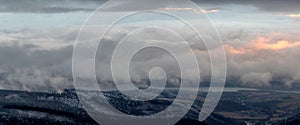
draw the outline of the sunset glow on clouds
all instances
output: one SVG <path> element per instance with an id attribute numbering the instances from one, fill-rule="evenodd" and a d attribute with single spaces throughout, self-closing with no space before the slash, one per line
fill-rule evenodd
<path id="1" fill-rule="evenodd" d="M 300 46 L 300 41 L 298 42 L 292 42 L 288 40 L 273 40 L 272 37 L 258 37 L 251 41 L 247 44 L 244 46 L 236 48 L 228 45 L 225 45 L 225 49 L 228 50 L 226 51 L 232 54 L 245 54 L 262 50 L 277 51 L 291 48 L 295 47 Z"/>
<path id="2" fill-rule="evenodd" d="M 203 9 L 199 10 L 201 9 L 187 8 L 160 8 L 160 10 L 171 11 L 191 11 L 197 13 L 205 13 L 203 14 L 211 13 L 215 13 L 220 12 L 220 9 Z"/>
<path id="3" fill-rule="evenodd" d="M 291 14 L 287 15 L 288 17 L 295 18 L 300 18 L 300 14 Z"/>
<path id="4" fill-rule="evenodd" d="M 205 9 L 201 10 L 203 13 L 215 13 L 220 12 L 220 9 Z"/>

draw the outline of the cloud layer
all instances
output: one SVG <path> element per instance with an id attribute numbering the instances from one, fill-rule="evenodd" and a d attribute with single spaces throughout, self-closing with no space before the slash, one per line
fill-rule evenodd
<path id="1" fill-rule="evenodd" d="M 31 13 L 60 13 L 65 12 L 84 11 L 91 11 L 98 7 L 99 6 L 106 1 L 98 0 L 53 0 L 49 1 L 29 0 L 21 0 L 23 1 L 15 0 L 0 0 L 0 12 L 12 12 Z M 86 6 L 81 6 L 84 5 Z"/>
<path id="2" fill-rule="evenodd" d="M 276 28 L 275 23 L 271 28 L 254 22 L 250 24 L 244 24 L 240 27 L 235 25 L 227 25 L 228 21 L 218 20 L 217 26 L 224 44 L 227 55 L 227 65 L 228 69 L 227 80 L 228 85 L 235 86 L 269 88 L 300 88 L 300 70 L 296 67 L 300 65 L 300 40 L 297 25 L 292 25 L 290 20 L 283 20 L 288 23 L 277 24 L 281 26 L 288 26 L 285 28 Z M 7 89 L 25 90 L 36 91 L 50 91 L 54 90 L 59 91 L 65 88 L 73 88 L 71 64 L 73 45 L 79 29 L 66 26 L 47 29 L 32 29 L 30 28 L 19 31 L 0 30 L 0 89 Z M 257 8 L 256 12 L 278 13 L 282 14 L 280 19 L 289 17 L 298 19 L 300 2 L 292 0 L 283 1 L 279 0 L 242 1 L 238 0 L 212 0 L 208 1 L 194 0 L 202 7 L 208 7 L 201 11 L 183 6 L 177 7 L 182 1 L 166 1 L 156 0 L 148 4 L 149 0 L 139 0 L 138 4 L 136 0 L 130 0 L 130 1 L 113 5 L 103 9 L 106 11 L 131 11 L 133 7 L 139 7 L 135 9 L 153 9 L 173 11 L 186 11 L 206 13 L 226 14 L 228 7 L 237 5 L 248 6 L 252 6 Z M 91 0 L 58 0 L 46 1 L 28 0 L 24 1 L 10 0 L 0 0 L 0 13 L 60 13 L 84 11 L 89 13 L 100 5 L 105 1 Z M 168 53 L 153 48 L 151 49 L 142 51 L 133 58 L 130 71 L 133 81 L 142 83 L 147 82 L 149 70 L 154 66 L 161 66 L 169 75 L 169 82 L 178 86 L 180 78 L 178 66 L 173 57 Z M 179 27 L 178 31 L 182 33 L 184 38 L 188 38 L 193 51 L 196 55 L 200 68 L 202 81 L 206 82 L 210 80 L 210 61 L 205 47 L 202 41 L 184 27 Z M 101 82 L 111 84 L 112 79 L 108 70 L 109 64 L 109 54 L 114 48 L 120 37 L 125 35 L 131 27 L 118 29 L 113 33 L 106 36 L 103 43 L 105 46 L 101 52 L 105 52 L 101 56 L 97 71 L 102 72 L 102 76 L 98 76 Z M 160 38 L 176 41 L 168 34 L 159 30 L 149 30 L 140 34 L 129 42 L 134 46 L 155 42 L 160 44 L 164 44 Z M 89 43 L 99 37 L 94 31 L 84 34 L 87 44 L 87 49 L 94 45 Z M 219 37 L 212 34 L 204 25 L 205 34 L 202 36 L 211 41 L 215 40 Z M 81 53 L 87 59 L 91 59 L 90 53 Z M 189 53 L 182 51 L 180 57 L 186 57 Z M 181 45 L 172 43 L 170 46 L 175 48 Z M 156 35 L 154 40 L 149 40 L 151 34 Z M 82 64 L 82 72 L 85 72 L 85 64 Z M 194 67 L 187 67 L 192 71 Z M 236 12 L 235 15 L 244 14 Z"/>
<path id="3" fill-rule="evenodd" d="M 101 5 L 107 1 L 105 0 L 53 0 L 49 1 L 27 0 L 22 1 L 16 0 L 0 0 L 0 12 L 11 12 L 34 13 L 60 13 L 64 12 L 87 11 L 92 11 L 97 8 Z M 226 5 L 233 4 L 238 5 L 253 6 L 257 7 L 260 11 L 281 12 L 299 12 L 300 10 L 299 8 L 300 2 L 296 0 L 267 0 L 251 1 L 229 0 L 192 0 L 196 3 L 201 7 L 208 5 Z M 110 11 L 129 11 L 135 8 L 134 10 L 143 9 L 156 9 L 168 7 L 171 8 L 178 5 L 184 6 L 183 2 L 179 0 L 163 0 L 165 1 L 157 0 L 148 1 L 146 0 L 129 0 L 125 2 L 120 1 L 118 4 L 105 8 L 105 10 Z"/>

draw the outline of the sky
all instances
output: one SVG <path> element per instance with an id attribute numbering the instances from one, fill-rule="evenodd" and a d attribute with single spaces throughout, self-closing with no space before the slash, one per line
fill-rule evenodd
<path id="1" fill-rule="evenodd" d="M 177 13 L 192 21 L 201 23 L 201 19 L 195 18 L 199 15 L 207 14 L 216 28 L 224 45 L 227 61 L 227 80 L 226 85 L 230 86 L 264 88 L 300 89 L 300 70 L 298 67 L 300 64 L 300 7 L 300 1 L 290 0 L 263 0 L 257 1 L 251 0 L 247 1 L 235 0 L 194 0 L 195 3 L 202 8 L 202 10 L 189 7 L 179 0 L 154 0 L 150 2 L 147 0 L 130 0 L 117 2 L 101 9 L 102 14 L 101 18 L 97 18 L 94 23 L 100 25 L 107 26 L 111 24 L 109 20 L 125 13 L 143 10 L 153 10 Z M 0 89 L 5 89 L 35 91 L 58 91 L 68 88 L 73 88 L 72 69 L 72 56 L 73 48 L 76 38 L 81 26 L 93 11 L 107 1 L 100 0 L 21 0 L 0 0 Z M 174 61 L 168 54 L 155 50 L 146 50 L 136 57 L 132 70 L 132 80 L 141 82 L 147 78 L 147 73 L 149 66 L 160 64 L 170 75 L 170 82 L 177 84 L 178 74 L 178 68 L 174 68 L 172 61 Z M 127 27 L 118 28 L 104 38 L 104 42 L 108 47 L 101 50 L 103 52 L 110 52 L 113 47 L 109 49 L 109 45 L 113 46 L 121 36 L 125 34 L 136 25 L 156 23 L 168 24 L 181 31 L 185 38 L 189 38 L 193 39 L 193 33 L 189 32 L 184 26 L 178 25 L 169 19 L 159 15 L 138 16 L 124 23 Z M 193 50 L 197 57 L 203 82 L 210 79 L 210 61 L 204 48 L 203 44 L 192 44 L 195 43 L 202 43 L 194 39 L 191 43 Z M 155 34 L 157 38 L 170 39 L 160 29 L 151 29 L 145 33 L 139 33 L 135 39 L 140 40 L 132 40 L 133 45 L 137 45 L 155 41 L 148 40 L 149 34 Z M 113 81 L 111 77 L 104 67 L 109 66 L 105 60 L 102 60 L 97 67 L 99 71 L 104 72 L 103 75 L 98 77 L 103 82 Z M 90 32 L 83 34 L 87 41 L 92 41 L 100 36 L 91 30 Z M 204 37 L 213 41 L 219 38 L 216 36 L 211 36 L 209 28 L 203 27 Z M 181 56 L 186 56 L 184 51 Z M 177 48 L 176 44 L 171 47 Z"/>

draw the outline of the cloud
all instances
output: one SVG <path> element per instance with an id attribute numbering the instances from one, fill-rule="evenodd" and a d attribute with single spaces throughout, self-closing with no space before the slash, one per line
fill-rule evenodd
<path id="1" fill-rule="evenodd" d="M 232 4 L 239 5 L 243 5 L 247 6 L 250 5 L 255 7 L 262 11 L 277 12 L 299 12 L 300 10 L 299 5 L 300 7 L 300 1 L 290 0 L 268 0 L 250 1 L 232 0 L 196 0 L 192 0 L 200 6 L 209 5 L 227 5 Z"/>
<path id="2" fill-rule="evenodd" d="M 266 73 L 255 73 L 251 72 L 253 73 L 249 73 L 242 75 L 240 79 L 242 83 L 242 85 L 253 87 L 267 87 L 271 86 L 272 74 L 268 72 Z"/>
<path id="3" fill-rule="evenodd" d="M 58 0 L 44 1 L 28 0 L 24 1 L 14 0 L 0 0 L 0 12 L 7 12 L 28 13 L 62 13 L 66 12 L 87 11 L 92 11 L 96 9 L 101 5 L 106 2 L 108 1 L 106 0 Z M 104 11 L 129 11 L 134 10 L 155 9 L 165 7 L 166 7 L 175 3 L 181 2 L 177 0 L 175 1 L 166 0 L 162 1 L 158 0 L 153 0 L 150 2 L 146 0 L 130 0 L 126 1 L 122 1 L 114 2 L 114 4 L 107 7 L 103 8 Z"/>
<path id="4" fill-rule="evenodd" d="M 203 9 L 202 12 L 205 13 L 216 13 L 221 11 L 221 10 L 217 8 L 214 8 L 210 9 Z"/>
<path id="5" fill-rule="evenodd" d="M 44 31 L 39 30 L 27 29 L 12 32 L 8 31 L 0 31 L 0 45 L 6 45 L 10 46 L 18 44 L 20 46 L 27 45 L 25 46 L 32 45 L 30 46 L 35 45 L 41 47 L 38 49 L 55 49 L 64 47 L 72 45 L 75 40 L 76 37 L 79 30 L 75 28 L 51 28 L 53 29 L 43 30 Z"/>
<path id="6" fill-rule="evenodd" d="M 18 0 L 0 0 L 0 12 L 8 12 L 27 13 L 60 13 L 67 12 L 86 11 L 92 11 L 106 1 L 102 0 L 52 0 L 48 1 L 28 0 L 20 1 Z M 81 6 L 84 5 L 86 6 Z"/>
<path id="7" fill-rule="evenodd" d="M 59 92 L 63 90 L 63 88 L 70 88 L 72 84 L 72 80 L 71 79 L 61 75 L 62 74 L 55 73 L 51 73 L 49 70 L 45 69 L 41 69 L 33 67 L 29 68 L 15 68 L 13 72 L 11 72 L 5 77 L 0 80 L 0 84 L 1 84 L 0 88 L 3 89 L 15 90 L 36 91 L 57 91 Z"/>
<path id="8" fill-rule="evenodd" d="M 5 89 L 15 89 L 35 91 L 50 91 L 54 90 L 59 91 L 65 88 L 72 88 L 72 78 L 71 61 L 73 48 L 71 44 L 75 41 L 77 30 L 72 29 L 54 29 L 48 32 L 40 32 L 32 30 L 26 30 L 18 32 L 12 32 L 4 31 L 0 32 L 0 78 L 0 88 Z M 300 49 L 299 42 L 299 33 L 293 33 L 289 32 L 281 33 L 268 33 L 264 34 L 252 33 L 248 30 L 237 27 L 233 28 L 230 26 L 217 26 L 224 42 L 227 54 L 228 78 L 228 83 L 233 83 L 238 86 L 257 87 L 268 87 L 281 86 L 278 88 L 294 88 L 300 80 L 300 73 L 296 66 L 300 65 L 299 54 Z M 170 84 L 178 85 L 180 80 L 178 65 L 171 55 L 158 49 L 154 48 L 142 51 L 135 55 L 131 64 L 130 71 L 133 81 L 143 84 L 149 84 L 147 80 L 149 70 L 155 66 L 159 66 L 163 68 L 169 76 L 168 80 Z M 132 29 L 132 27 L 118 28 L 117 30 L 106 35 L 103 42 L 104 47 L 100 48 L 101 52 L 98 56 L 97 71 L 102 74 L 98 77 L 103 84 L 112 85 L 112 78 L 107 67 L 110 67 L 110 54 L 118 41 Z M 206 81 L 210 81 L 210 60 L 204 45 L 200 39 L 193 39 L 195 36 L 185 28 L 178 29 L 183 38 L 189 38 L 187 41 L 191 44 L 199 65 L 201 73 L 201 80 Z M 151 42 L 164 43 L 158 40 L 163 38 L 176 43 L 176 39 L 171 35 L 158 29 L 152 29 L 140 33 L 130 40 L 132 47 Z M 84 46 L 88 49 L 96 45 L 88 43 L 99 37 L 93 30 L 84 34 L 84 38 L 87 42 Z M 210 31 L 205 30 L 207 34 L 201 34 L 205 39 L 216 40 L 217 37 L 211 35 Z M 93 59 L 93 54 L 81 52 L 84 60 Z M 86 65 L 83 60 L 80 71 L 87 75 L 91 75 L 85 69 Z M 189 53 L 183 51 L 178 55 L 183 58 L 188 56 Z M 187 67 L 188 73 L 193 73 L 194 67 Z M 180 44 L 168 44 L 173 48 L 180 46 Z M 50 44 L 55 44 L 55 46 L 47 46 Z M 128 57 L 125 54 L 124 58 Z"/>
<path id="9" fill-rule="evenodd" d="M 169 7 L 172 8 L 176 8 L 176 6 L 181 5 L 181 7 L 185 8 L 185 3 L 184 1 L 176 0 L 163 0 L 165 1 L 157 0 L 150 0 L 152 1 L 144 0 L 128 0 L 126 1 L 121 1 L 115 2 L 106 7 L 102 8 L 102 10 L 107 11 L 129 11 L 146 10 L 151 10 L 156 9 Z"/>
<path id="10" fill-rule="evenodd" d="M 225 27 L 227 28 L 219 28 L 225 47 L 227 54 L 228 80 L 227 82 L 231 85 L 240 86 L 264 88 L 290 88 L 298 85 L 300 71 L 294 68 L 300 64 L 299 55 L 300 48 L 299 39 L 298 37 L 299 33 L 293 33 L 289 32 L 283 33 L 278 32 L 274 33 L 258 34 L 260 33 L 250 33 L 250 31 L 244 29 Z M 149 68 L 148 66 L 159 65 L 164 66 L 167 73 L 174 76 L 173 78 L 179 77 L 176 73 L 171 70 L 178 66 L 172 63 L 174 60 L 165 53 L 161 53 L 157 50 L 152 50 L 152 51 L 140 53 L 139 58 L 136 58 L 132 65 L 136 65 L 132 69 L 132 77 L 137 81 L 141 81 L 147 78 L 147 72 Z M 187 41 L 191 43 L 193 50 L 196 55 L 198 63 L 200 67 L 202 81 L 209 81 L 210 77 L 210 61 L 206 50 L 203 44 L 194 44 L 197 43 L 201 43 L 200 39 Z M 145 44 L 142 40 L 147 41 L 147 38 L 163 38 L 169 35 L 157 30 L 152 30 L 139 34 L 135 39 L 131 39 L 132 45 Z M 104 47 L 103 53 L 114 49 L 113 47 L 118 39 L 117 37 L 109 36 L 105 44 L 112 46 L 110 47 Z M 111 80 L 111 77 L 108 77 L 109 75 L 104 76 L 104 74 L 111 74 L 105 67 L 110 67 L 108 64 L 102 63 L 100 67 L 97 71 L 101 71 L 103 75 L 102 80 Z M 189 38 L 193 36 L 191 33 L 181 29 L 184 38 Z M 209 32 L 208 34 L 202 34 L 206 39 L 215 40 L 216 37 L 212 36 L 211 37 Z M 117 36 L 123 36 L 119 34 L 126 34 L 127 30 L 120 30 L 119 28 L 118 34 L 113 34 Z M 182 57 L 186 56 L 187 53 L 182 52 Z M 159 34 L 154 37 L 148 34 Z M 172 44 L 174 48 L 179 47 L 175 44 Z M 191 66 L 189 70 L 194 70 Z M 105 62 L 103 58 L 100 59 Z"/>
<path id="11" fill-rule="evenodd" d="M 24 90 L 33 91 L 60 91 L 66 88 L 73 88 L 72 83 L 71 66 L 72 46 L 55 49 L 50 49 L 48 50 L 42 49 L 38 46 L 30 44 L 18 45 L 5 45 L 1 44 L 0 49 L 0 56 L 1 60 L 0 69 L 1 69 L 0 74 L 0 88 L 3 89 Z"/>
<path id="12" fill-rule="evenodd" d="M 87 11 L 89 12 L 94 10 L 107 1 L 108 0 L 57 0 L 45 1 L 27 0 L 23 1 L 15 0 L 0 0 L 0 12 L 6 12 L 29 13 L 60 13 L 82 11 Z M 267 0 L 251 1 L 229 0 L 192 0 L 196 3 L 203 8 L 207 5 L 214 6 L 222 6 L 231 4 L 242 5 L 248 6 L 249 5 L 257 7 L 260 11 L 281 12 L 299 12 L 300 10 L 299 8 L 300 2 L 296 0 L 284 0 L 286 1 L 278 0 Z M 119 1 L 114 4 L 107 7 L 103 8 L 104 11 L 123 11 L 146 10 L 150 10 L 162 8 L 176 8 L 180 7 L 185 8 L 186 6 L 183 1 L 177 0 L 163 0 L 165 1 L 158 0 L 154 0 L 150 1 L 146 0 L 129 0 L 125 1 Z"/>
<path id="13" fill-rule="evenodd" d="M 234 47 L 229 45 L 225 45 L 225 48 L 229 53 L 234 54 L 244 54 L 255 53 L 258 51 L 267 50 L 274 51 L 278 51 L 282 50 L 296 47 L 300 46 L 300 41 L 291 41 L 291 42 L 287 40 L 277 40 L 272 37 L 273 35 L 265 37 L 259 37 L 249 42 L 245 45 L 241 47 L 237 48 Z"/>
<path id="14" fill-rule="evenodd" d="M 242 85 L 261 87 L 276 87 L 280 89 L 284 87 L 289 88 L 296 86 L 298 86 L 299 76 L 299 71 L 295 67 L 300 64 L 299 56 L 300 56 L 298 52 L 300 48 L 299 38 L 294 37 L 298 35 L 291 33 L 272 33 L 268 34 L 263 35 L 259 34 L 255 37 L 241 44 L 237 43 L 238 44 L 228 43 L 225 46 L 225 48 L 227 53 L 228 73 L 227 77 L 236 83 L 244 83 Z M 259 80 L 257 73 L 265 77 L 259 77 Z M 251 81 L 249 77 L 253 77 L 253 81 Z M 260 83 L 256 82 L 257 81 L 261 81 Z M 265 75 L 269 73 L 271 75 Z M 245 39 L 241 37 L 240 39 Z"/>
<path id="15" fill-rule="evenodd" d="M 286 1 L 278 0 L 267 0 L 251 1 L 231 0 L 191 0 L 203 8 L 207 6 L 207 5 L 212 6 L 219 6 L 217 7 L 228 5 L 232 5 L 232 4 L 236 5 L 253 6 L 257 8 L 262 11 L 277 12 L 298 12 L 300 11 L 299 7 L 300 3 L 300 1 L 290 0 L 284 0 Z M 129 0 L 125 2 L 123 1 L 116 3 L 116 4 L 103 9 L 103 10 L 112 11 L 122 11 L 149 10 L 163 8 L 186 8 L 186 5 L 184 1 L 176 0 L 163 0 L 165 1 L 158 0 L 154 0 L 150 1 L 146 0 Z"/>
<path id="16" fill-rule="evenodd" d="M 286 16 L 293 18 L 300 18 L 300 14 L 289 14 Z"/>
<path id="17" fill-rule="evenodd" d="M 159 8 L 159 10 L 170 11 L 190 11 L 196 13 L 206 13 L 204 14 L 211 13 L 215 13 L 220 12 L 220 9 L 215 8 L 209 9 L 204 9 L 200 10 L 192 8 Z"/>

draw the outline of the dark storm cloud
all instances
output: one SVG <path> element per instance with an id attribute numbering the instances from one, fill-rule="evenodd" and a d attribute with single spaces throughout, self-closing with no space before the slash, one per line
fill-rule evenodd
<path id="1" fill-rule="evenodd" d="M 185 6 L 183 5 L 187 2 L 180 0 L 150 0 L 152 1 L 146 0 L 127 0 L 126 2 L 120 1 L 119 3 L 115 2 L 113 3 L 108 7 L 103 8 L 104 11 L 131 11 L 142 10 L 146 10 L 157 9 L 167 7 L 172 7 L 172 5 L 180 5 Z"/>
<path id="2" fill-rule="evenodd" d="M 32 13 L 59 13 L 64 12 L 83 11 L 92 11 L 104 2 L 103 0 L 42 0 L 44 1 L 38 0 L 0 0 L 0 12 L 13 12 Z"/>
<path id="3" fill-rule="evenodd" d="M 299 12 L 300 10 L 299 5 L 300 7 L 300 1 L 298 0 L 191 0 L 197 3 L 199 5 L 205 4 L 216 5 L 232 4 L 245 5 L 251 5 L 256 7 L 260 10 L 265 11 L 284 12 Z"/>
<path id="4" fill-rule="evenodd" d="M 257 7 L 260 10 L 264 11 L 293 12 L 299 12 L 300 10 L 299 5 L 300 7 L 300 1 L 294 0 L 191 0 L 196 3 L 201 7 L 205 7 L 207 5 L 219 5 L 219 6 L 231 4 L 244 5 L 249 5 Z M 115 6 L 110 6 L 109 8 L 105 8 L 106 10 L 121 11 L 129 11 L 134 9 L 135 10 L 156 9 L 165 7 L 180 6 L 184 7 L 184 6 L 186 2 L 182 0 L 150 0 L 152 1 L 146 0 L 127 0 L 126 2 L 120 1 L 120 4 L 116 4 Z"/>
<path id="5" fill-rule="evenodd" d="M 95 9 L 108 0 L 41 0 L 0 0 L 0 12 L 10 12 L 45 13 L 59 13 L 63 12 L 84 11 L 91 11 Z M 299 12 L 300 10 L 299 5 L 300 7 L 300 1 L 294 0 L 192 0 L 196 3 L 201 7 L 205 7 L 205 5 L 225 5 L 230 4 L 247 5 L 251 5 L 256 7 L 260 10 L 264 11 L 285 12 Z M 125 1 L 119 1 L 119 3 L 109 7 L 103 9 L 110 11 L 129 11 L 135 9 L 135 10 L 142 9 L 140 10 L 149 9 L 156 9 L 164 7 L 172 7 L 172 5 L 178 5 L 183 6 L 183 1 L 177 0 L 154 0 L 150 1 L 146 0 L 129 0 Z"/>

